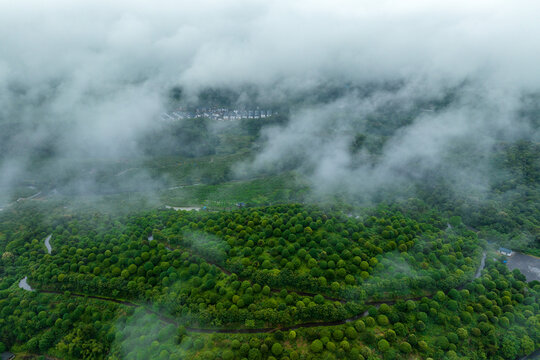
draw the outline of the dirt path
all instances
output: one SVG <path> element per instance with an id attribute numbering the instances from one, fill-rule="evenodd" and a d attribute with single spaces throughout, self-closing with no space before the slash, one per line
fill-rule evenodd
<path id="1" fill-rule="evenodd" d="M 26 276 L 21 280 L 20 281 L 19 280 L 18 287 L 27 291 L 34 291 L 34 289 L 28 284 L 27 280 L 27 276 Z"/>
<path id="2" fill-rule="evenodd" d="M 42 194 L 42 191 L 39 191 L 39 192 L 35 194 L 28 197 L 25 197 L 19 198 L 16 200 L 12 202 L 7 204 L 1 205 L 0 210 L 1 211 L 17 203 L 25 200 L 29 200 L 33 199 Z"/>
<path id="3" fill-rule="evenodd" d="M 51 254 L 52 250 L 52 247 L 50 243 L 50 240 L 52 236 L 52 234 L 47 236 L 44 242 L 47 249 L 48 254 Z"/>
<path id="4" fill-rule="evenodd" d="M 318 322 L 315 321 L 282 327 L 278 326 L 275 327 L 246 329 L 246 328 L 231 329 L 227 328 L 208 328 L 186 327 L 186 330 L 190 332 L 203 333 L 235 333 L 239 334 L 246 333 L 271 333 L 279 330 L 286 331 L 302 328 L 324 326 L 332 326 L 344 324 L 361 318 L 368 315 L 367 311 L 363 312 L 363 313 L 346 319 L 334 321 Z M 177 326 L 182 325 L 176 319 L 166 316 L 143 305 L 124 300 L 95 295 L 91 295 L 69 292 L 69 296 L 74 297 L 86 298 L 115 303 L 130 307 L 142 307 L 148 314 L 152 314 L 156 316 L 163 322 Z M 27 282 L 27 276 L 19 283 L 20 288 L 24 280 L 25 289 L 29 291 L 38 291 L 42 293 L 58 295 L 65 295 L 65 292 L 52 290 L 35 290 L 30 287 Z"/>
<path id="5" fill-rule="evenodd" d="M 164 246 L 167 250 L 172 251 L 176 249 L 183 251 L 187 251 L 193 255 L 200 257 L 209 264 L 214 266 L 220 270 L 220 271 L 229 276 L 233 274 L 232 272 L 224 268 L 224 267 L 217 263 L 204 258 L 200 255 L 193 251 L 189 249 L 176 247 L 172 248 L 168 246 Z M 299 295 L 313 297 L 319 294 L 317 294 L 308 292 L 285 288 L 286 291 L 294 292 Z M 346 303 L 346 300 L 332 297 L 321 294 L 326 300 L 339 302 L 343 304 Z M 240 277 L 237 273 L 238 281 L 247 281 L 253 285 L 252 279 Z M 275 293 L 279 293 L 282 289 L 271 288 L 271 292 Z"/>
<path id="6" fill-rule="evenodd" d="M 345 319 L 332 321 L 314 321 L 297 324 L 295 325 L 248 329 L 242 328 L 237 329 L 217 328 L 208 328 L 186 327 L 187 332 L 204 333 L 230 333 L 234 334 L 253 333 L 271 333 L 279 330 L 284 331 L 288 331 L 302 328 L 336 326 L 341 325 L 355 321 L 369 315 L 367 310 L 359 314 L 355 315 Z M 88 295 L 76 293 L 70 293 L 70 296 L 75 297 L 89 298 L 102 301 L 107 301 L 131 307 L 143 307 L 147 313 L 155 315 L 163 322 L 177 326 L 181 325 L 176 319 L 168 317 L 160 313 L 148 308 L 143 305 L 134 303 L 126 300 L 111 298 L 94 295 Z M 419 300 L 425 296 L 406 299 L 402 299 L 369 301 L 365 302 L 365 306 L 379 306 L 384 303 L 392 306 L 397 300 Z M 26 289 L 24 290 L 35 291 L 27 284 L 27 276 L 19 282 L 19 287 Z M 64 292 L 49 290 L 42 290 L 39 292 L 60 295 L 66 294 Z M 485 251 L 477 271 L 477 275 L 485 266 Z M 24 283 L 28 289 L 20 285 Z M 425 297 L 432 297 L 432 295 Z"/>
<path id="7" fill-rule="evenodd" d="M 138 307 L 143 305 L 136 304 L 125 300 L 124 300 L 105 297 L 94 295 L 90 295 L 75 293 L 70 293 L 70 295 L 68 296 L 74 297 L 89 298 L 103 301 L 107 301 L 116 303 L 131 307 Z M 64 295 L 65 293 L 63 292 L 51 290 L 40 290 L 41 293 L 55 294 L 60 295 Z"/>
<path id="8" fill-rule="evenodd" d="M 121 171 L 115 175 L 117 177 L 122 175 L 132 170 L 136 170 L 138 168 L 130 168 L 126 169 L 122 171 Z"/>
<path id="9" fill-rule="evenodd" d="M 18 202 L 26 200 L 32 199 L 38 196 L 43 192 L 41 191 L 39 191 L 39 192 L 31 196 L 23 198 L 19 198 L 15 201 Z"/>
<path id="10" fill-rule="evenodd" d="M 481 273 L 485 266 L 485 261 L 487 253 L 488 252 L 484 251 L 482 257 L 480 265 L 478 268 L 474 278 L 479 278 L 481 275 Z"/>
<path id="11" fill-rule="evenodd" d="M 165 204 L 165 208 L 170 209 L 172 209 L 176 211 L 182 210 L 183 211 L 192 211 L 190 210 L 200 211 L 201 207 L 177 207 L 166 205 Z"/>

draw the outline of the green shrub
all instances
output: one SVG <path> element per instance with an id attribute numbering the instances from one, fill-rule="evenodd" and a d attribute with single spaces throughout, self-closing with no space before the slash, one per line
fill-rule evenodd
<path id="1" fill-rule="evenodd" d="M 260 349 L 253 348 L 249 350 L 248 357 L 249 360 L 260 360 L 262 357 L 261 352 L 258 350 Z"/>
<path id="2" fill-rule="evenodd" d="M 323 348 L 323 343 L 319 340 L 317 339 L 312 342 L 310 346 L 310 350 L 315 353 L 319 353 L 322 352 Z"/>
<path id="3" fill-rule="evenodd" d="M 389 323 L 389 321 L 386 315 L 378 315 L 377 318 L 377 323 L 382 326 L 387 326 Z"/>
<path id="4" fill-rule="evenodd" d="M 273 355 L 278 356 L 282 354 L 283 350 L 283 349 L 282 345 L 278 343 L 274 343 L 271 348 L 271 351 Z"/>
<path id="5" fill-rule="evenodd" d="M 412 300 L 407 300 L 405 304 L 406 308 L 407 311 L 410 312 L 414 311 L 416 307 L 416 303 Z"/>
<path id="6" fill-rule="evenodd" d="M 249 352 L 250 348 L 249 344 L 245 343 L 243 343 L 240 348 L 239 351 L 239 353 L 243 356 L 247 356 L 248 352 Z"/>
<path id="7" fill-rule="evenodd" d="M 193 344 L 194 344 L 194 348 L 197 350 L 199 350 L 203 348 L 204 347 L 204 343 L 202 339 L 196 339 Z"/>
<path id="8" fill-rule="evenodd" d="M 337 341 L 341 341 L 343 339 L 344 335 L 343 331 L 339 329 L 337 329 L 333 331 L 332 335 L 333 339 Z"/>
<path id="9" fill-rule="evenodd" d="M 402 342 L 399 346 L 399 350 L 402 352 L 406 354 L 410 353 L 412 350 L 412 349 L 411 345 L 407 342 Z"/>
<path id="10" fill-rule="evenodd" d="M 232 360 L 234 358 L 234 354 L 232 350 L 227 349 L 223 351 L 222 355 L 222 359 L 225 360 Z"/>
<path id="11" fill-rule="evenodd" d="M 428 345 L 425 341 L 421 340 L 420 342 L 419 340 L 417 345 L 419 349 L 423 352 L 427 352 L 429 350 L 429 346 Z"/>
<path id="12" fill-rule="evenodd" d="M 367 327 L 374 327 L 376 323 L 375 322 L 374 318 L 370 316 L 365 319 L 365 323 Z"/>
<path id="13" fill-rule="evenodd" d="M 450 344 L 446 336 L 438 336 L 435 341 L 435 345 L 440 348 L 444 350 L 447 350 Z"/>
<path id="14" fill-rule="evenodd" d="M 336 347 L 335 343 L 334 343 L 330 341 L 329 340 L 326 344 L 326 349 L 331 352 L 334 352 L 336 349 Z"/>
<path id="15" fill-rule="evenodd" d="M 448 334 L 447 332 L 447 337 L 450 343 L 455 344 L 457 344 L 459 341 L 458 335 L 457 334 L 453 332 L 449 332 Z"/>
<path id="16" fill-rule="evenodd" d="M 350 326 L 345 329 L 345 335 L 348 339 L 353 340 L 351 339 L 355 339 L 358 337 L 358 333 L 357 332 L 353 327 Z"/>
<path id="17" fill-rule="evenodd" d="M 384 339 L 381 339 L 378 343 L 378 348 L 382 353 L 387 352 L 390 348 L 389 342 Z"/>
<path id="18" fill-rule="evenodd" d="M 355 322 L 354 326 L 357 331 L 358 332 L 362 332 L 364 331 L 366 326 L 364 322 L 361 320 L 359 320 Z"/>
<path id="19" fill-rule="evenodd" d="M 394 342 L 396 339 L 396 334 L 393 330 L 389 329 L 391 330 L 386 331 L 385 335 L 385 339 L 390 342 Z"/>
<path id="20" fill-rule="evenodd" d="M 466 329 L 462 328 L 458 328 L 456 332 L 457 332 L 458 337 L 463 340 L 467 338 L 468 337 L 468 333 Z"/>

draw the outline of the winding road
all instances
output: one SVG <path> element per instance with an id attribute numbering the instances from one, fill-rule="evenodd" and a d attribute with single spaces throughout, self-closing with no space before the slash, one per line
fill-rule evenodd
<path id="1" fill-rule="evenodd" d="M 47 249 L 48 254 L 51 254 L 52 250 L 52 247 L 50 243 L 50 240 L 52 236 L 52 234 L 51 234 L 46 237 L 44 242 Z"/>
<path id="2" fill-rule="evenodd" d="M 28 291 L 34 291 L 28 283 L 27 280 L 27 276 L 24 277 L 24 278 L 20 280 L 18 284 L 19 288 L 21 288 Z"/>
<path id="3" fill-rule="evenodd" d="M 213 261 L 203 258 L 205 262 L 216 267 L 218 269 L 223 273 L 229 276 L 233 274 L 233 273 L 225 268 L 221 265 Z M 202 256 L 195 252 L 190 249 L 185 248 L 165 246 L 166 250 L 172 251 L 176 249 L 188 252 L 193 255 L 198 256 L 202 258 Z M 313 297 L 318 294 L 292 289 L 285 289 L 288 291 L 294 292 L 297 294 L 302 296 L 306 296 Z M 336 298 L 321 294 L 326 300 L 339 302 L 342 303 L 346 303 L 346 300 L 338 298 Z M 252 279 L 242 277 L 237 275 L 239 281 L 247 281 L 253 285 Z M 271 292 L 275 293 L 279 293 L 282 289 L 271 288 Z M 149 236 L 148 240 L 151 240 Z"/>
<path id="4" fill-rule="evenodd" d="M 201 207 L 177 207 L 166 205 L 165 204 L 165 208 L 170 209 L 172 209 L 176 211 L 182 210 L 183 211 L 190 211 L 194 210 L 196 211 L 200 211 Z"/>
<path id="5" fill-rule="evenodd" d="M 16 203 L 21 201 L 33 199 L 38 196 L 41 195 L 42 191 L 39 191 L 39 192 L 33 195 L 32 196 L 19 198 L 15 201 L 7 204 L 1 205 L 0 210 L 0 212 Z"/>
<path id="6" fill-rule="evenodd" d="M 487 254 L 486 250 L 485 252 L 484 250 L 482 257 L 480 265 L 478 268 L 474 278 L 479 278 L 481 275 L 481 273 L 485 266 L 485 262 Z"/>
<path id="7" fill-rule="evenodd" d="M 35 198 L 41 194 L 42 192 L 43 191 L 39 191 L 39 192 L 31 196 L 22 198 L 19 198 L 15 201 L 18 202 L 31 199 Z"/>
<path id="8" fill-rule="evenodd" d="M 284 331 L 288 331 L 302 328 L 317 327 L 323 327 L 341 325 L 355 321 L 369 315 L 367 310 L 360 314 L 341 320 L 320 322 L 316 321 L 301 323 L 295 325 L 271 327 L 267 328 L 255 328 L 251 329 L 247 328 L 232 329 L 224 328 L 208 328 L 186 327 L 187 332 L 204 333 L 231 333 L 235 334 L 250 333 L 271 333 L 279 330 Z M 155 315 L 163 322 L 177 326 L 181 325 L 176 319 L 168 317 L 143 305 L 134 303 L 126 300 L 105 297 L 94 295 L 90 295 L 75 293 L 69 293 L 73 297 L 83 297 L 120 304 L 131 307 L 143 307 L 147 313 Z M 389 300 L 387 301 L 377 301 L 365 302 L 365 305 L 375 306 L 377 307 L 384 303 L 392 305 L 398 300 Z M 19 282 L 19 287 L 29 291 L 36 291 L 27 284 L 27 276 Z M 484 252 L 481 261 L 474 278 L 478 278 L 477 274 L 481 273 L 485 265 L 486 252 Z M 42 293 L 55 294 L 63 295 L 63 292 L 51 290 L 41 290 Z M 402 299 L 403 300 L 417 300 L 423 297 L 414 297 L 416 298 Z"/>

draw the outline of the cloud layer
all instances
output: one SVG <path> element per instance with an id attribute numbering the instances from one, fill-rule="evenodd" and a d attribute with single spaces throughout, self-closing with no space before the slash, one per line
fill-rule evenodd
<path id="1" fill-rule="evenodd" d="M 283 162 L 292 148 L 310 168 L 309 173 L 317 176 L 317 183 L 325 183 L 338 176 L 355 187 L 358 179 L 371 184 L 394 176 L 387 170 L 417 158 L 424 167 L 441 164 L 446 147 L 474 131 L 479 137 L 473 141 L 485 152 L 493 138 L 490 134 L 502 131 L 535 134 L 537 130 L 516 124 L 514 115 L 523 95 L 538 90 L 540 82 L 536 61 L 540 55 L 538 15 L 540 4 L 534 1 L 453 1 L 431 2 L 417 0 L 397 3 L 389 1 L 202 1 L 79 1 L 23 1 L 0 4 L 0 126 L 12 132 L 3 141 L 0 159 L 0 186 L 14 185 L 29 166 L 29 153 L 53 142 L 52 151 L 60 161 L 70 157 L 110 158 L 119 159 L 139 155 L 134 139 L 155 127 L 156 116 L 166 106 L 168 90 L 179 85 L 188 97 L 207 87 L 241 89 L 245 86 L 256 87 L 260 102 L 286 102 L 329 84 L 348 87 L 370 84 L 399 84 L 397 91 L 372 93 L 367 97 L 349 90 L 344 97 L 329 104 L 297 108 L 289 128 L 269 130 L 267 144 L 252 167 L 276 158 Z M 436 114 L 422 114 L 386 144 L 381 166 L 367 168 L 368 160 L 350 173 L 351 162 L 359 163 L 347 154 L 347 134 L 362 127 L 362 118 L 396 100 L 406 109 L 423 98 L 436 99 L 457 88 L 465 90 L 451 108 Z M 333 121 L 332 130 L 342 135 L 324 135 Z M 336 107 L 342 115 L 336 119 Z"/>

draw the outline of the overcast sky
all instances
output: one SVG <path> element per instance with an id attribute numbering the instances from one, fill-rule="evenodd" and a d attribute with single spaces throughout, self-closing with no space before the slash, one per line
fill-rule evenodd
<path id="1" fill-rule="evenodd" d="M 493 126 L 504 128 L 512 125 L 511 115 L 521 94 L 539 90 L 540 78 L 537 62 L 540 57 L 540 3 L 536 1 L 284 1 L 229 0 L 203 1 L 11 1 L 0 1 L 0 122 L 30 123 L 15 140 L 32 148 L 49 135 L 50 124 L 67 124 L 60 135 L 59 151 L 65 153 L 90 153 L 96 156 L 129 156 L 137 152 L 132 138 L 154 127 L 155 116 L 164 108 L 166 92 L 173 86 L 182 86 L 188 95 L 206 87 L 233 87 L 255 85 L 264 96 L 282 99 L 284 94 L 311 89 L 321 84 L 403 81 L 410 93 L 395 95 L 415 98 L 440 93 L 443 89 L 467 82 L 471 91 L 482 94 L 480 111 L 469 103 L 456 109 L 458 116 L 448 113 L 434 119 L 422 118 L 403 134 L 435 130 L 445 132 L 443 125 L 455 120 L 461 133 Z M 289 129 L 269 131 L 269 141 L 257 163 L 273 157 L 281 157 L 279 150 Z M 14 183 L 25 157 L 2 159 L 0 183 Z M 326 123 L 325 117 L 313 119 L 309 109 L 299 109 L 290 126 L 303 127 Z M 337 104 L 354 110 L 368 105 L 366 101 L 341 101 Z M 393 142 L 388 152 L 411 146 L 407 137 L 403 142 Z M 484 112 L 494 106 L 501 109 L 498 116 Z M 329 161 L 333 168 L 336 162 L 349 163 L 347 157 Z M 340 151 L 337 143 L 328 141 L 331 150 Z M 438 147 L 447 140 L 441 140 L 429 148 Z M 333 172 L 320 167 L 316 172 Z"/>
<path id="2" fill-rule="evenodd" d="M 356 80 L 424 77 L 434 79 L 480 77 L 497 78 L 501 85 L 537 86 L 540 73 L 534 70 L 540 51 L 537 39 L 540 32 L 538 17 L 540 4 L 535 1 L 336 1 L 179 1 L 54 1 L 3 1 L 0 5 L 0 39 L 2 46 L 0 61 L 0 78 L 5 85 L 15 81 L 33 85 L 51 81 L 66 81 L 67 90 L 114 89 L 119 85 L 144 83 L 159 87 L 176 84 L 197 88 L 209 85 L 234 85 L 240 83 L 273 84 L 278 81 L 297 86 L 330 79 Z"/>

